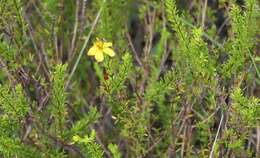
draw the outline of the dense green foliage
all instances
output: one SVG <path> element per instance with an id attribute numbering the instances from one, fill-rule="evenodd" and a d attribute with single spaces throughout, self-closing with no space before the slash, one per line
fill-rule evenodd
<path id="1" fill-rule="evenodd" d="M 61 158 L 86 157 L 101 158 L 170 157 L 260 157 L 260 77 L 259 66 L 260 20 L 259 1 L 255 0 L 236 1 L 230 0 L 105 0 L 0 0 L 0 158 Z M 105 55 L 103 62 L 98 62 L 91 56 L 87 56 L 87 52 L 93 45 L 98 37 L 103 43 L 111 42 L 116 55 L 112 57 Z"/>

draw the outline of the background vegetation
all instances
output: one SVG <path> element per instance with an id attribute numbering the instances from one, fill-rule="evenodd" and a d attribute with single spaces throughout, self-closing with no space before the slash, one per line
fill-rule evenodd
<path id="1" fill-rule="evenodd" d="M 123 158 L 204 157 L 260 157 L 260 78 L 259 67 L 260 63 L 259 4 L 258 0 L 119 0 L 0 0 L 0 157 L 7 158 L 60 158 L 64 157 Z M 92 46 L 97 38 L 113 43 L 113 48 L 116 53 L 114 57 L 105 56 L 104 62 L 96 62 L 93 57 L 87 56 L 87 52 Z"/>

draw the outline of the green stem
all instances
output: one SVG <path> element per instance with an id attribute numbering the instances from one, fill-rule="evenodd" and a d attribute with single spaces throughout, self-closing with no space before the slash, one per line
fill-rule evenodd
<path id="1" fill-rule="evenodd" d="M 100 16 L 103 9 L 103 7 L 105 3 L 105 1 L 104 1 L 101 8 L 99 10 L 93 23 L 89 33 L 82 47 L 79 55 L 75 63 L 71 72 L 67 81 L 66 88 L 68 87 L 69 83 L 71 80 L 78 66 L 80 60 L 82 56 L 85 51 L 87 45 L 89 41 L 90 37 L 93 32 L 96 25 L 98 21 Z"/>

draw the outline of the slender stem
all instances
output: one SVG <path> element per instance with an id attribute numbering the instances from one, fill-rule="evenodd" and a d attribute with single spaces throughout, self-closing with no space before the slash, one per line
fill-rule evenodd
<path id="1" fill-rule="evenodd" d="M 207 9 L 208 0 L 205 0 L 204 3 L 203 9 L 202 12 L 202 21 L 201 25 L 202 29 L 204 29 L 205 23 L 205 21 Z"/>
<path id="2" fill-rule="evenodd" d="M 74 54 L 74 50 L 75 48 L 77 35 L 79 22 L 79 13 L 80 1 L 78 0 L 76 2 L 75 18 L 74 26 L 73 35 L 71 42 L 71 45 L 70 50 L 68 54 L 70 55 L 68 55 L 69 57 L 74 56 L 71 54 Z"/>
<path id="3" fill-rule="evenodd" d="M 130 35 L 129 32 L 126 32 L 126 36 L 128 40 L 130 46 L 134 54 L 134 56 L 138 64 L 142 67 L 144 67 L 142 62 L 138 55 L 138 54 L 134 46 Z"/>
<path id="4" fill-rule="evenodd" d="M 221 118 L 218 128 L 214 141 L 214 143 L 213 143 L 209 158 L 213 158 L 215 144 L 216 144 L 220 130 L 220 128 L 221 128 L 224 116 L 222 112 L 221 117 Z"/>
<path id="5" fill-rule="evenodd" d="M 249 52 L 249 56 L 255 68 L 257 76 L 260 78 L 260 74 L 254 59 L 251 53 L 252 52 Z"/>
<path id="6" fill-rule="evenodd" d="M 99 10 L 93 23 L 89 33 L 82 47 L 79 55 L 76 61 L 70 74 L 67 81 L 66 88 L 68 87 L 69 83 L 71 80 L 78 66 L 80 60 L 84 52 L 89 41 L 90 37 L 93 32 L 96 25 L 98 21 L 100 16 L 103 9 L 104 4 L 104 2 L 102 6 Z"/>

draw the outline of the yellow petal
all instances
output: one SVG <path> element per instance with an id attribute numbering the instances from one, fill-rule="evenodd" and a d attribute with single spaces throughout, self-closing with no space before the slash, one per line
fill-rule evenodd
<path id="1" fill-rule="evenodd" d="M 87 54 L 88 55 L 90 56 L 94 56 L 96 53 L 97 52 L 100 50 L 95 46 L 92 46 L 89 50 Z"/>
<path id="2" fill-rule="evenodd" d="M 112 57 L 116 54 L 115 53 L 111 48 L 105 48 L 104 50 L 104 54 L 105 53 Z"/>
<path id="3" fill-rule="evenodd" d="M 112 47 L 112 43 L 110 42 L 104 42 L 103 46 L 106 47 Z"/>
<path id="4" fill-rule="evenodd" d="M 98 62 L 102 62 L 104 60 L 104 56 L 102 51 L 99 51 L 95 53 L 95 58 L 97 61 Z"/>

